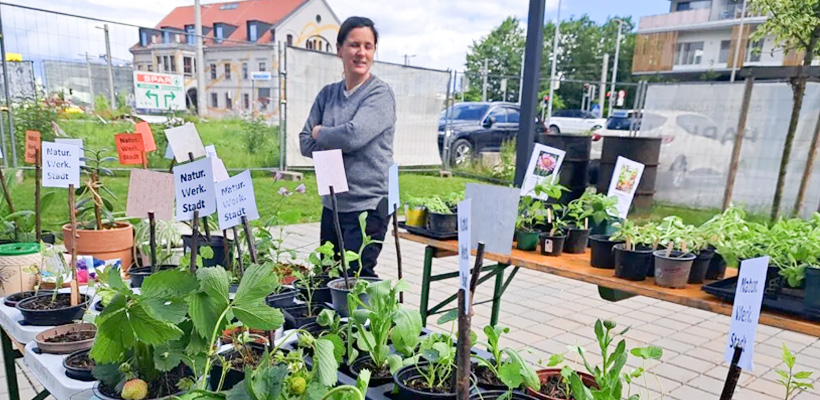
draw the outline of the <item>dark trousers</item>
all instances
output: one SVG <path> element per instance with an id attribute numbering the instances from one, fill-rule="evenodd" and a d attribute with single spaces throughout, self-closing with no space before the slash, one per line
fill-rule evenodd
<path id="1" fill-rule="evenodd" d="M 359 252 L 363 239 L 359 223 L 360 212 L 339 213 L 339 220 L 345 249 L 355 253 Z M 389 219 L 387 215 L 387 199 L 385 198 L 379 204 L 376 210 L 367 210 L 365 231 L 374 241 L 384 241 L 389 223 Z M 364 249 L 361 262 L 362 266 L 361 277 L 377 277 L 374 270 L 382 247 L 382 243 L 373 243 Z M 339 245 L 333 221 L 333 214 L 330 208 L 323 208 L 321 221 L 320 236 L 321 243 L 332 242 L 338 254 Z M 349 262 L 350 271 L 351 275 L 359 269 L 359 262 Z"/>

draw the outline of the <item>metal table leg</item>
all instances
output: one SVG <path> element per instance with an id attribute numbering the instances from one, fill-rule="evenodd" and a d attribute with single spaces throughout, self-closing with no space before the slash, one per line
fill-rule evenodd
<path id="1" fill-rule="evenodd" d="M 428 315 L 429 296 L 429 292 L 431 280 L 432 263 L 436 249 L 428 245 L 425 249 L 425 255 L 423 269 L 422 283 L 420 303 L 420 312 L 423 326 L 426 327 L 426 323 Z"/>
<path id="2" fill-rule="evenodd" d="M 2 342 L 3 358 L 8 388 L 9 400 L 20 400 L 19 393 L 19 388 L 17 380 L 15 359 L 19 357 L 17 357 L 18 352 L 14 347 L 9 336 L 4 330 L 0 329 L 0 339 Z"/>

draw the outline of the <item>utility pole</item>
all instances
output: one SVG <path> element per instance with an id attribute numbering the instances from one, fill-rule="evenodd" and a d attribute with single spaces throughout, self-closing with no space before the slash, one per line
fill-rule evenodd
<path id="1" fill-rule="evenodd" d="M 730 79 L 730 82 L 734 82 L 736 77 L 737 66 L 739 61 L 739 55 L 741 47 L 741 43 L 743 42 L 745 17 L 746 15 L 747 0 L 743 0 L 742 12 L 739 27 L 737 40 L 734 53 Z"/>
<path id="2" fill-rule="evenodd" d="M 604 118 L 604 111 L 606 95 L 606 85 L 607 71 L 609 59 L 609 54 L 604 52 L 603 56 L 602 71 L 598 96 L 599 100 L 599 107 L 600 113 L 599 118 Z M 609 94 L 612 96 L 612 93 Z"/>
<path id="3" fill-rule="evenodd" d="M 485 102 L 487 101 L 487 88 L 488 82 L 487 84 L 488 76 L 488 59 L 484 59 L 484 63 L 482 71 L 482 77 L 483 81 L 482 86 L 482 101 Z"/>
<path id="4" fill-rule="evenodd" d="M 409 59 L 417 56 L 415 55 L 404 54 L 404 64 L 405 66 L 409 66 Z"/>
<path id="5" fill-rule="evenodd" d="M 207 94 L 205 89 L 205 66 L 203 44 L 201 9 L 200 0 L 195 0 L 195 24 L 196 46 L 196 59 L 197 89 L 197 111 L 199 116 L 202 117 L 206 116 L 206 98 Z M 251 93 L 251 98 L 254 102 L 257 97 L 255 93 Z"/>
<path id="6" fill-rule="evenodd" d="M 615 96 L 615 88 L 618 70 L 619 55 L 622 36 L 623 20 L 619 19 L 615 19 L 618 23 L 618 32 L 615 52 L 612 73 L 612 77 L 610 89 L 610 98 L 608 116 L 612 115 L 614 101 L 613 100 L 613 96 Z"/>
<path id="7" fill-rule="evenodd" d="M 0 56 L 2 59 L 3 81 L 6 106 L 8 112 L 9 134 L 11 145 L 12 167 L 17 167 L 17 160 L 16 143 L 13 112 L 10 97 L 9 78 L 6 55 L 5 44 L 5 36 L 2 27 L 2 19 L 0 16 Z M 9 153 L 4 136 L 3 139 L 2 148 L 5 155 L 4 160 L 4 164 L 7 164 L 6 158 L 7 158 Z"/>
<path id="8" fill-rule="evenodd" d="M 518 103 L 520 106 L 521 102 L 523 90 L 524 74 L 524 68 L 526 51 L 522 51 L 522 57 L 520 75 Z"/>
<path id="9" fill-rule="evenodd" d="M 110 106 L 113 111 L 117 108 L 116 95 L 114 87 L 113 68 L 111 51 L 110 44 L 110 40 L 108 24 L 104 24 L 104 30 L 106 50 L 106 55 L 108 66 L 108 78 L 110 101 Z"/>
<path id="10" fill-rule="evenodd" d="M 561 0 L 559 0 L 558 3 L 555 26 L 555 30 L 552 53 L 552 63 L 550 79 L 550 85 L 547 109 L 547 116 L 545 121 L 548 131 L 549 129 L 549 123 L 552 113 L 554 94 L 556 83 L 557 59 L 558 54 L 557 50 L 559 42 L 560 30 L 560 18 Z"/>
<path id="11" fill-rule="evenodd" d="M 93 84 L 93 80 L 91 67 L 89 55 L 87 51 L 85 54 L 86 60 L 86 64 L 87 76 L 89 84 L 90 104 L 90 109 L 94 111 L 95 102 L 95 98 Z"/>

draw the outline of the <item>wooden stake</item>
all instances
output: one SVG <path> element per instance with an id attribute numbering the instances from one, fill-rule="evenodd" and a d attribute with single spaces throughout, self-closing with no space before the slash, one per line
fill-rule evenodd
<path id="1" fill-rule="evenodd" d="M 172 173 L 173 171 L 174 165 L 175 167 L 176 161 L 174 157 L 171 162 L 169 166 L 169 173 Z"/>
<path id="2" fill-rule="evenodd" d="M 258 263 L 257 254 L 255 247 L 254 238 L 246 216 L 242 216 L 241 218 L 244 229 L 244 231 L 249 248 L 249 253 L 251 261 L 254 265 Z"/>
<path id="3" fill-rule="evenodd" d="M 2 187 L 5 199 L 7 204 L 9 208 L 9 213 L 14 213 L 15 211 L 5 178 L 5 177 L 1 167 L 0 170 L 0 185 L 2 185 Z"/>
<path id="4" fill-rule="evenodd" d="M 343 275 L 345 282 L 345 286 L 347 289 L 351 289 L 348 276 L 347 266 L 345 260 L 345 250 L 344 241 L 341 230 L 338 212 L 337 200 L 333 186 L 329 187 L 331 199 L 333 221 L 340 250 L 339 249 Z M 360 259 L 359 263 L 363 262 Z"/>
<path id="5" fill-rule="evenodd" d="M 232 227 L 233 234 L 234 238 L 234 245 L 236 249 L 237 253 L 237 257 L 241 274 L 244 275 L 244 263 L 242 257 L 241 246 L 238 240 L 238 232 L 236 227 Z M 226 239 L 225 243 L 227 243 L 227 232 L 224 233 Z"/>
<path id="6" fill-rule="evenodd" d="M 143 169 L 148 169 L 148 157 L 147 159 L 148 153 L 146 152 L 142 152 Z"/>
<path id="7" fill-rule="evenodd" d="M 820 114 L 815 127 L 815 131 L 809 149 L 808 157 L 806 163 L 802 177 L 793 213 L 794 217 L 798 217 L 803 208 L 805 197 L 810 181 L 814 166 L 818 151 L 818 147 L 820 147 Z"/>
<path id="8" fill-rule="evenodd" d="M 70 232 L 72 238 L 70 251 L 71 257 L 70 265 L 72 273 L 72 279 L 70 283 L 71 290 L 70 295 L 70 305 L 75 306 L 79 304 L 79 295 L 78 278 L 77 261 L 76 242 L 77 238 L 76 219 L 76 211 L 74 205 L 74 185 L 70 183 L 68 190 L 68 202 L 70 218 L 71 234 Z"/>
<path id="9" fill-rule="evenodd" d="M 42 240 L 41 219 L 41 170 L 41 159 L 39 150 L 35 149 L 35 198 L 35 229 L 36 239 L 39 244 Z M 73 204 L 71 206 L 73 209 Z"/>
<path id="10" fill-rule="evenodd" d="M 151 269 L 152 273 L 157 271 L 158 267 L 157 263 L 156 248 L 156 233 L 155 212 L 148 212 L 149 224 L 149 237 L 150 251 Z"/>
<path id="11" fill-rule="evenodd" d="M 745 79 L 744 95 L 742 100 L 735 141 L 733 148 L 724 196 L 723 200 L 722 209 L 726 210 L 730 205 L 739 162 L 740 154 L 745 133 L 746 125 L 755 78 L 751 76 Z"/>
<path id="12" fill-rule="evenodd" d="M 471 356 L 470 347 L 470 331 L 472 311 L 473 309 L 472 304 L 483 262 L 484 242 L 479 242 L 477 247 L 475 265 L 472 272 L 469 289 L 470 293 L 468 298 L 470 312 L 468 313 L 465 301 L 466 291 L 461 288 L 458 293 L 458 322 L 456 388 L 457 399 L 468 399 L 470 387 L 470 360 Z"/>
<path id="13" fill-rule="evenodd" d="M 210 228 L 208 224 L 208 220 L 207 216 L 206 216 L 202 218 L 203 222 L 203 228 L 205 232 L 205 237 L 206 241 L 210 244 L 211 238 L 210 232 Z M 189 161 L 192 162 L 194 161 L 194 157 L 192 152 L 188 152 L 189 157 Z M 196 214 L 198 217 L 198 212 Z"/>
<path id="14" fill-rule="evenodd" d="M 403 276 L 402 269 L 402 259 L 400 245 L 400 241 L 398 229 L 398 219 L 397 204 L 394 208 L 392 218 L 394 233 L 395 244 L 397 257 L 397 265 L 398 279 L 401 280 Z M 399 302 L 403 304 L 403 292 L 399 292 Z"/>
<path id="15" fill-rule="evenodd" d="M 192 234 L 191 253 L 190 268 L 192 272 L 196 272 L 196 260 L 198 253 L 199 231 L 198 233 L 199 211 L 195 210 L 193 214 L 192 225 Z"/>
<path id="16" fill-rule="evenodd" d="M 736 345 L 734 351 L 731 365 L 730 366 L 720 400 L 731 400 L 732 398 L 741 373 L 741 369 L 738 365 L 743 349 L 741 345 Z"/>
<path id="17" fill-rule="evenodd" d="M 102 230 L 103 228 L 102 222 L 101 205 L 94 201 L 95 219 L 97 227 L 97 230 Z M 92 172 L 92 176 L 91 177 L 92 181 L 92 185 L 96 191 L 97 183 L 99 178 L 96 172 Z"/>

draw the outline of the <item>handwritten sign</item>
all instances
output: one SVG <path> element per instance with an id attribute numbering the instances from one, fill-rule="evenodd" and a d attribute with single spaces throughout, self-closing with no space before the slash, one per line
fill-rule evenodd
<path id="1" fill-rule="evenodd" d="M 141 136 L 143 144 L 143 148 L 145 152 L 152 152 L 157 149 L 153 133 L 150 126 L 149 122 L 140 122 L 135 124 L 135 132 Z"/>
<path id="2" fill-rule="evenodd" d="M 205 149 L 203 145 L 200 137 L 193 123 L 187 123 L 181 126 L 164 130 L 166 137 L 175 157 L 176 161 L 180 163 L 189 161 L 189 153 L 191 153 L 195 159 L 206 155 Z"/>
<path id="3" fill-rule="evenodd" d="M 176 204 L 176 216 L 179 221 L 183 221 L 192 220 L 194 210 L 199 210 L 199 216 L 202 217 L 212 214 L 216 211 L 213 176 L 211 160 L 206 158 L 192 162 L 173 167 Z"/>
<path id="4" fill-rule="evenodd" d="M 143 162 L 143 138 L 138 134 L 123 133 L 114 135 L 115 141 L 120 164 L 125 165 L 141 165 Z"/>
<path id="5" fill-rule="evenodd" d="M 539 196 L 534 193 L 535 187 L 549 178 L 551 183 L 555 183 L 557 178 L 566 153 L 562 150 L 536 143 L 526 171 L 526 175 L 522 184 L 520 196 L 529 196 L 543 200 L 547 200 L 548 196 L 545 194 Z"/>
<path id="6" fill-rule="evenodd" d="M 471 233 L 471 199 L 466 199 L 458 204 L 457 214 L 458 220 L 458 239 L 459 273 L 460 289 L 465 290 L 465 310 L 469 313 L 469 293 L 470 271 Z"/>
<path id="7" fill-rule="evenodd" d="M 217 151 L 216 153 L 215 145 L 211 144 L 212 145 L 205 146 L 205 150 L 206 156 L 211 157 L 218 158 Z"/>
<path id="8" fill-rule="evenodd" d="M 392 215 L 394 211 L 398 209 L 400 201 L 399 186 L 398 168 L 398 164 L 394 163 L 388 168 L 388 215 Z"/>
<path id="9" fill-rule="evenodd" d="M 735 346 L 740 345 L 743 349 L 739 363 L 740 368 L 749 371 L 753 370 L 753 359 L 756 331 L 759 321 L 769 261 L 769 256 L 745 260 L 741 262 L 733 308 L 728 339 L 725 354 L 725 360 L 731 363 Z"/>
<path id="10" fill-rule="evenodd" d="M 341 150 L 335 150 L 319 151 L 312 154 L 314 161 L 316 178 L 318 189 L 319 196 L 329 195 L 331 185 L 336 193 L 341 193 L 349 191 Z"/>
<path id="11" fill-rule="evenodd" d="M 169 221 L 173 220 L 174 208 L 174 177 L 172 174 L 140 169 L 132 169 L 130 176 L 127 201 L 126 206 L 126 216 L 131 217 L 145 218 L 149 212 L 155 212 L 155 219 Z"/>
<path id="12" fill-rule="evenodd" d="M 41 148 L 41 135 L 39 131 L 26 130 L 26 134 L 25 151 L 25 156 L 24 161 L 27 163 L 34 164 L 37 162 L 37 158 L 36 154 Z"/>
<path id="13" fill-rule="evenodd" d="M 245 216 L 249 221 L 259 219 L 259 214 L 257 208 L 251 175 L 249 169 L 228 179 L 215 184 L 217 202 L 219 226 L 220 230 L 226 230 L 242 223 L 242 217 Z"/>
<path id="14" fill-rule="evenodd" d="M 87 164 L 83 159 L 85 156 L 83 146 L 83 139 L 67 138 L 55 138 L 54 142 L 61 144 L 68 144 L 77 146 L 79 148 L 80 162 L 81 167 Z"/>
<path id="15" fill-rule="evenodd" d="M 608 190 L 608 196 L 615 196 L 618 200 L 617 207 L 620 218 L 626 218 L 639 185 L 645 166 L 645 165 L 620 156 L 617 159 Z"/>
<path id="16" fill-rule="evenodd" d="M 42 161 L 43 165 L 42 178 L 42 186 L 47 187 L 68 188 L 70 184 L 78 187 L 80 183 L 80 149 L 75 145 L 46 142 L 42 142 Z"/>

